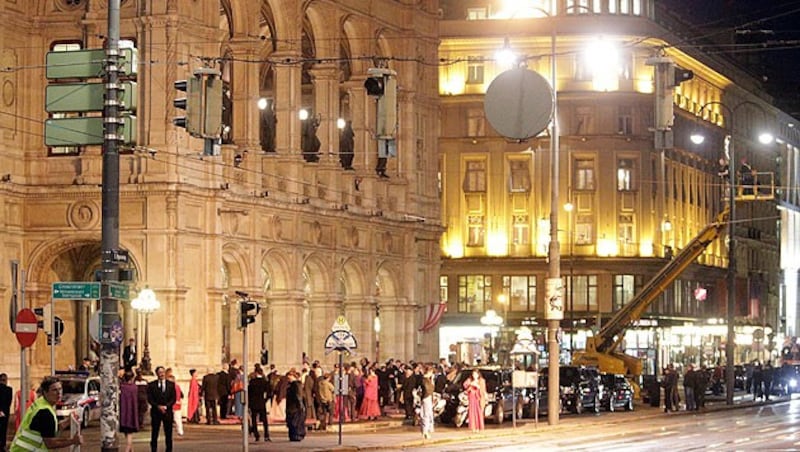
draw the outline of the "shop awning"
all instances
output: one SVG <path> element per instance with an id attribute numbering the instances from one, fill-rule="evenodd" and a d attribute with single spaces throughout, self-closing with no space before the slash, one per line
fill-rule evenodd
<path id="1" fill-rule="evenodd" d="M 437 326 L 440 321 L 443 314 L 446 310 L 447 304 L 446 302 L 442 302 L 437 304 L 429 304 L 426 311 L 427 313 L 426 318 L 423 324 L 419 329 L 420 332 L 426 332 Z"/>

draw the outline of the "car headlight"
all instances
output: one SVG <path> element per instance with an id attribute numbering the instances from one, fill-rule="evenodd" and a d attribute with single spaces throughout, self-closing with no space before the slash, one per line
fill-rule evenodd
<path id="1" fill-rule="evenodd" d="M 73 403 L 62 404 L 61 409 L 66 410 L 72 410 L 76 408 L 77 408 L 77 403 L 73 402 Z"/>
<path id="2" fill-rule="evenodd" d="M 795 379 L 790 379 L 789 384 L 789 386 L 793 388 L 797 386 L 797 380 Z"/>
<path id="3" fill-rule="evenodd" d="M 564 394 L 572 394 L 574 393 L 574 389 L 575 388 L 567 386 L 569 387 L 563 387 L 562 389 Z"/>

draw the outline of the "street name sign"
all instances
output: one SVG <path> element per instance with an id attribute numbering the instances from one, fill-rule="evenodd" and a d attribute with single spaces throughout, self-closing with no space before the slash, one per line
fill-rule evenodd
<path id="1" fill-rule="evenodd" d="M 52 284 L 52 298 L 56 300 L 95 300 L 100 298 L 100 282 L 57 282 Z"/>

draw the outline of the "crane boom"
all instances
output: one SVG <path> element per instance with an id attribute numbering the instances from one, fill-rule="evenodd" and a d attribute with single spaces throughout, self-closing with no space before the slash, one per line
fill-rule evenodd
<path id="1" fill-rule="evenodd" d="M 624 333 L 644 312 L 647 308 L 713 241 L 717 239 L 727 223 L 729 208 L 719 214 L 714 222 L 708 225 L 679 253 L 660 271 L 654 276 L 636 296 L 603 325 L 598 334 L 587 339 L 586 350 L 577 352 L 573 355 L 573 363 L 580 365 L 597 365 L 601 371 L 637 375 L 641 375 L 641 362 L 636 358 L 617 351 L 618 346 L 624 338 Z"/>

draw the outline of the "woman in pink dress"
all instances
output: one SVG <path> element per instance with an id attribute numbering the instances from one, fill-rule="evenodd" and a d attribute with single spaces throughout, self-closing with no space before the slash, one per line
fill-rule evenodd
<path id="1" fill-rule="evenodd" d="M 368 420 L 376 420 L 380 415 L 380 407 L 378 401 L 378 379 L 373 368 L 369 369 L 368 377 L 364 379 L 364 397 L 359 414 L 359 418 L 365 418 Z"/>
<path id="2" fill-rule="evenodd" d="M 478 369 L 474 369 L 471 376 L 465 382 L 463 387 L 467 393 L 468 399 L 468 422 L 472 432 L 484 431 L 484 409 L 486 404 L 487 398 L 485 380 Z"/>

